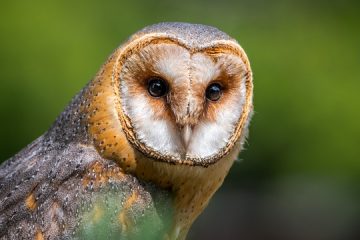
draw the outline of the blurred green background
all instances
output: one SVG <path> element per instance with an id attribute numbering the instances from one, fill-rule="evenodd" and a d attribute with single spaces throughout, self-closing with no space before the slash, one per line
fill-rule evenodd
<path id="1" fill-rule="evenodd" d="M 213 25 L 226 32 L 238 40 L 249 56 L 254 73 L 255 95 L 255 112 L 246 149 L 240 156 L 241 160 L 234 165 L 223 187 L 215 196 L 208 208 L 195 224 L 188 239 L 360 239 L 360 30 L 359 1 L 267 1 L 263 0 L 229 1 L 126 1 L 15 1 L 3 0 L 0 4 L 0 90 L 0 161 L 6 160 L 45 131 L 71 99 L 95 74 L 110 53 L 131 34 L 147 25 L 163 21 L 181 21 Z"/>

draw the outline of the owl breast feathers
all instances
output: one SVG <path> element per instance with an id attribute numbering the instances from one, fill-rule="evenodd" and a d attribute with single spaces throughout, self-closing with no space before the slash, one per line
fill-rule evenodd
<path id="1" fill-rule="evenodd" d="M 193 222 L 204 209 L 215 192 L 220 186 L 242 147 L 252 113 L 252 74 L 247 56 L 236 41 L 217 29 L 209 26 L 183 23 L 161 23 L 144 28 L 132 36 L 112 54 L 94 78 L 72 101 L 48 131 L 16 155 L 2 164 L 0 168 L 0 239 L 185 239 L 188 231 Z"/>

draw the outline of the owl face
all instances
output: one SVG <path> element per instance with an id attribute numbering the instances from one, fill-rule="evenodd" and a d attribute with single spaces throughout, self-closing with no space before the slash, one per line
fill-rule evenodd
<path id="1" fill-rule="evenodd" d="M 229 151 L 232 146 L 239 140 L 240 135 L 235 136 L 243 121 L 241 121 L 247 96 L 246 85 L 246 80 L 250 73 L 241 57 L 216 47 L 194 51 L 182 45 L 171 42 L 151 43 L 134 52 L 124 59 L 119 76 L 120 102 L 122 110 L 128 121 L 129 129 L 133 144 L 141 151 L 146 151 L 159 160 L 169 162 L 193 164 L 202 164 L 210 161 L 215 162 Z"/>

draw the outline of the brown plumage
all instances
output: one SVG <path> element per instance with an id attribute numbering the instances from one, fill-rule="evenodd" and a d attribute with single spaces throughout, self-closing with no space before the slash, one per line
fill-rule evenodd
<path id="1" fill-rule="evenodd" d="M 48 131 L 15 156 L 3 163 L 0 168 L 0 239 L 55 239 L 99 237 L 129 239 L 143 238 L 150 239 L 184 239 L 192 223 L 206 206 L 211 197 L 220 186 L 243 144 L 252 111 L 252 74 L 247 56 L 237 42 L 219 30 L 209 26 L 181 23 L 162 23 L 145 28 L 135 34 L 112 54 L 95 77 L 72 101 Z M 167 82 L 168 88 L 163 97 L 153 97 L 148 94 L 150 80 L 155 78 Z M 220 100 L 210 101 L 205 93 L 214 82 L 222 87 Z M 99 226 L 107 226 L 104 234 Z"/>

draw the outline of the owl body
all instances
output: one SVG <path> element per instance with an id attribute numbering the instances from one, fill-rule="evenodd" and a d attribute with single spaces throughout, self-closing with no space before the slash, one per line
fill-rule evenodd
<path id="1" fill-rule="evenodd" d="M 245 138 L 252 111 L 252 75 L 248 59 L 238 43 L 222 32 L 212 27 L 194 24 L 178 23 L 162 23 L 145 28 L 135 34 L 112 54 L 95 77 L 72 101 L 48 131 L 19 153 L 0 166 L 0 239 L 100 239 L 184 239 L 192 223 L 204 209 L 215 192 L 221 185 L 234 160 L 240 151 Z"/>

